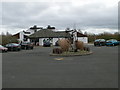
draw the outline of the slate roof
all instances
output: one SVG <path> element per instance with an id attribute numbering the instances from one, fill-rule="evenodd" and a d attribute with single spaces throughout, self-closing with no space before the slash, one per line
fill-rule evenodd
<path id="1" fill-rule="evenodd" d="M 77 37 L 86 37 L 88 36 L 81 33 L 77 32 Z"/>
<path id="2" fill-rule="evenodd" d="M 70 37 L 70 34 L 65 32 L 66 31 L 59 32 L 55 32 L 51 30 L 47 29 L 43 29 L 41 30 L 40 30 L 29 36 L 29 38 L 60 38 L 64 37 L 65 38 Z"/>
<path id="3" fill-rule="evenodd" d="M 11 36 L 18 38 L 17 39 L 21 38 L 20 37 L 20 33 L 17 33 Z M 24 35 L 24 38 L 28 38 L 28 36 L 26 35 Z"/>

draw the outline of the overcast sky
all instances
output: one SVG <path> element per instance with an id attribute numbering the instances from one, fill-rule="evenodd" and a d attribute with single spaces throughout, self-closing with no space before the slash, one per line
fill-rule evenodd
<path id="1" fill-rule="evenodd" d="M 112 32 L 113 33 L 118 31 L 118 7 L 118 1 L 120 0 L 58 0 L 35 0 L 25 0 L 17 2 L 17 0 L 2 0 L 1 4 L 0 2 L 0 7 L 2 7 L 0 10 L 0 18 L 2 22 L 0 26 L 1 28 L 0 34 L 2 32 L 7 32 L 7 31 L 13 34 L 23 30 L 25 30 L 34 25 L 46 27 L 48 25 L 54 26 L 59 30 L 63 30 L 70 26 L 71 30 L 75 25 L 77 29 L 81 29 L 83 32 L 86 31 L 93 33 L 110 32 Z"/>

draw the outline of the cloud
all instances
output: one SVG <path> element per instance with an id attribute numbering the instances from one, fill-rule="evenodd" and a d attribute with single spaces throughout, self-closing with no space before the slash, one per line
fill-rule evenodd
<path id="1" fill-rule="evenodd" d="M 51 1 L 33 2 L 2 2 L 2 25 L 7 26 L 3 28 L 9 27 L 10 28 L 6 28 L 12 32 L 17 32 L 15 31 L 19 29 L 15 29 L 18 28 L 20 29 L 18 30 L 22 30 L 34 25 L 43 26 L 45 27 L 49 24 L 54 26 L 58 29 L 64 29 L 67 27 L 73 28 L 73 25 L 76 24 L 76 28 L 80 28 L 84 30 L 88 30 L 92 32 L 94 32 L 94 30 L 99 30 L 96 32 L 100 33 L 99 32 L 106 30 L 105 29 L 110 32 L 114 32 L 117 27 L 117 14 L 118 16 L 117 6 L 118 0 L 114 0 L 114 3 L 113 0 L 91 0 L 93 1 L 88 0 L 84 1 L 85 0 L 76 0 L 78 1 L 71 0 L 67 0 L 65 1 L 61 1 L 55 2 L 57 1 Z M 89 29 L 92 28 L 93 28 L 93 30 Z M 10 30 L 12 29 L 13 31 Z M 103 29 L 104 27 L 104 30 Z"/>

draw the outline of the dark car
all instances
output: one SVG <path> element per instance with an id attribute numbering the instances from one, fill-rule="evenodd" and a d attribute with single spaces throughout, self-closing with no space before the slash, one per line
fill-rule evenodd
<path id="1" fill-rule="evenodd" d="M 20 51 L 21 49 L 21 45 L 16 43 L 10 43 L 5 46 L 6 47 L 8 48 L 8 51 Z"/>
<path id="2" fill-rule="evenodd" d="M 26 49 L 24 50 L 33 49 L 34 48 L 34 44 L 30 42 L 24 42 L 22 43 L 21 44 L 21 49 Z"/>
<path id="3" fill-rule="evenodd" d="M 1 45 L 0 46 L 0 52 L 7 52 L 8 50 L 9 49 Z"/>
<path id="4" fill-rule="evenodd" d="M 57 40 L 55 43 L 55 46 L 59 46 L 59 44 Z"/>
<path id="5" fill-rule="evenodd" d="M 94 42 L 94 46 L 105 46 L 106 44 L 106 40 L 104 39 L 96 39 Z"/>
<path id="6" fill-rule="evenodd" d="M 120 45 L 120 41 L 118 41 L 115 39 L 111 39 L 106 41 L 106 46 L 113 46 Z"/>
<path id="7" fill-rule="evenodd" d="M 43 46 L 46 47 L 50 47 L 51 45 L 50 41 L 48 40 L 47 40 L 43 42 Z"/>

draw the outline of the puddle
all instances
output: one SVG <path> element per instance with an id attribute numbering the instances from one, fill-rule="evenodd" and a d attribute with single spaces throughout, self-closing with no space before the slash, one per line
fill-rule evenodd
<path id="1" fill-rule="evenodd" d="M 54 58 L 54 60 L 64 60 L 64 58 Z"/>

